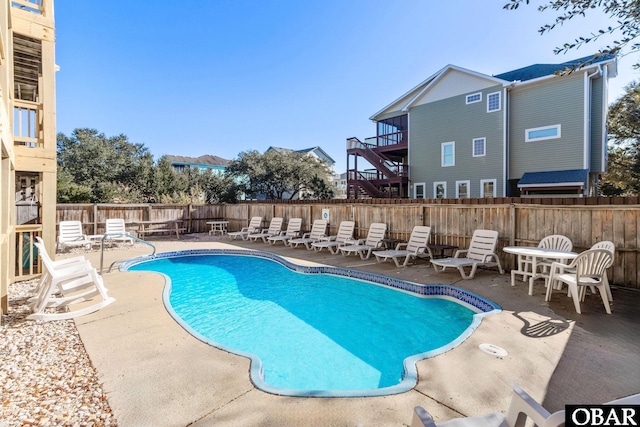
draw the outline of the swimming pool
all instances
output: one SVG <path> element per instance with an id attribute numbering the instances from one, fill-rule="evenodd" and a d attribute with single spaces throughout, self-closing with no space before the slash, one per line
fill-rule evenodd
<path id="1" fill-rule="evenodd" d="M 405 391 L 414 386 L 417 378 L 415 364 L 418 360 L 444 352 L 465 340 L 477 326 L 484 315 L 499 311 L 499 306 L 461 289 L 442 285 L 425 286 L 369 273 L 332 267 L 313 267 L 297 265 L 272 253 L 242 250 L 198 250 L 169 253 L 137 259 L 123 265 L 122 269 L 156 271 L 167 276 L 164 298 L 165 305 L 173 317 L 188 331 L 199 339 L 215 346 L 251 359 L 251 379 L 259 389 L 278 394 L 302 396 L 361 396 L 390 394 Z M 434 298 L 421 298 L 416 295 L 438 296 Z"/>

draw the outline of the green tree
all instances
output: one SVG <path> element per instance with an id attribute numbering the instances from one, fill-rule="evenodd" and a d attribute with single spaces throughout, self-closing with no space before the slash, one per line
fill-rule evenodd
<path id="1" fill-rule="evenodd" d="M 640 2 L 636 0 L 545 0 L 546 4 L 538 6 L 538 11 L 543 12 L 550 10 L 561 12 L 552 23 L 544 25 L 538 29 L 540 34 L 546 33 L 576 17 L 582 17 L 595 10 L 600 10 L 611 18 L 611 24 L 595 30 L 587 35 L 580 36 L 572 42 L 568 42 L 554 49 L 554 54 L 565 53 L 571 50 L 575 50 L 586 44 L 594 42 L 604 35 L 613 34 L 622 36 L 610 44 L 600 49 L 597 55 L 616 54 L 620 56 L 637 52 L 640 48 L 640 43 L 633 42 L 640 34 Z M 531 0 L 511 0 L 502 7 L 509 10 L 517 9 L 522 3 L 529 4 Z M 640 68 L 640 63 L 636 63 L 633 68 Z M 588 65 L 588 62 L 580 65 Z"/>
<path id="2" fill-rule="evenodd" d="M 239 153 L 238 159 L 232 161 L 225 172 L 236 181 L 240 189 L 246 194 L 252 196 L 264 195 L 267 199 L 294 199 L 300 192 L 304 192 L 312 184 L 314 177 L 321 177 L 328 176 L 329 169 L 325 162 L 318 159 L 298 152 L 270 150 L 263 154 L 253 150 Z"/>
<path id="3" fill-rule="evenodd" d="M 108 138 L 103 134 L 94 129 L 75 129 L 69 137 L 59 132 L 57 139 L 58 168 L 69 176 L 74 184 L 91 188 L 91 202 L 98 203 L 121 202 L 140 202 L 149 197 L 151 191 L 149 187 L 153 164 L 153 157 L 144 145 L 130 143 L 125 135 L 120 135 Z"/>
<path id="4" fill-rule="evenodd" d="M 640 83 L 634 82 L 625 87 L 625 93 L 611 105 L 608 118 L 608 129 L 610 145 L 608 152 L 608 173 L 604 175 L 601 184 L 601 194 L 611 196 L 627 196 L 640 194 Z"/>
<path id="5" fill-rule="evenodd" d="M 57 202 L 62 203 L 88 203 L 91 201 L 92 191 L 90 187 L 76 184 L 69 173 L 63 168 L 59 168 L 57 172 Z"/>
<path id="6" fill-rule="evenodd" d="M 306 193 L 304 195 L 303 199 L 320 199 L 318 200 L 334 199 L 335 193 L 331 185 L 328 184 L 327 181 L 317 176 L 314 176 L 311 182 L 306 189 Z"/>

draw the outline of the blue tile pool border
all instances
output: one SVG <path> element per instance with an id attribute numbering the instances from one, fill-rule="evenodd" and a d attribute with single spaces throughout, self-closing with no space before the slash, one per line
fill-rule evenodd
<path id="1" fill-rule="evenodd" d="M 365 390 L 296 390 L 274 387 L 264 382 L 261 360 L 255 355 L 224 346 L 205 337 L 194 330 L 176 314 L 168 300 L 171 293 L 171 279 L 165 275 L 166 284 L 163 293 L 163 300 L 165 307 L 172 317 L 186 330 L 196 338 L 210 345 L 250 359 L 251 363 L 250 375 L 252 381 L 257 388 L 276 395 L 311 397 L 356 397 L 379 396 L 401 393 L 409 390 L 417 384 L 417 373 L 416 362 L 441 354 L 457 346 L 467 339 L 480 324 L 482 319 L 486 316 L 499 313 L 502 309 L 499 305 L 467 290 L 453 286 L 440 284 L 421 284 L 368 272 L 324 265 L 317 266 L 301 265 L 274 253 L 262 251 L 239 249 L 193 249 L 167 252 L 133 258 L 122 263 L 119 267 L 120 271 L 126 271 L 134 265 L 160 259 L 189 256 L 229 255 L 258 257 L 275 261 L 295 272 L 306 274 L 326 274 L 349 278 L 392 288 L 422 297 L 434 297 L 452 299 L 475 311 L 471 325 L 454 341 L 438 349 L 408 357 L 404 361 L 404 372 L 402 381 L 394 386 Z"/>

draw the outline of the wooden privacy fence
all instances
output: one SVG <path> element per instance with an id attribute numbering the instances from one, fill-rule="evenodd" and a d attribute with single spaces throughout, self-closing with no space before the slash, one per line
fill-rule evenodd
<path id="1" fill-rule="evenodd" d="M 544 236 L 561 233 L 571 239 L 577 252 L 587 249 L 594 243 L 604 240 L 613 241 L 616 247 L 614 263 L 609 273 L 610 281 L 616 285 L 640 289 L 638 268 L 640 255 L 638 246 L 640 223 L 640 205 L 546 205 L 513 203 L 499 204 L 420 204 L 413 202 L 404 204 L 336 203 L 315 201 L 306 203 L 280 203 L 256 202 L 227 205 L 138 204 L 132 205 L 108 204 L 62 204 L 57 207 L 57 223 L 63 220 L 80 220 L 87 234 L 100 234 L 104 232 L 104 224 L 107 218 L 123 218 L 130 223 L 155 220 L 182 220 L 188 233 L 203 233 L 209 230 L 208 221 L 224 219 L 229 222 L 228 231 L 235 231 L 247 225 L 252 216 L 261 216 L 266 226 L 273 217 L 283 217 L 285 221 L 297 217 L 303 218 L 303 228 L 310 229 L 313 220 L 328 216 L 330 233 L 335 234 L 341 221 L 346 220 L 356 221 L 356 237 L 365 237 L 371 222 L 382 222 L 388 225 L 388 237 L 406 240 L 415 225 L 428 225 L 432 227 L 431 243 L 456 245 L 461 248 L 467 248 L 474 229 L 490 229 L 499 231 L 498 253 L 507 269 L 514 268 L 515 256 L 501 252 L 503 246 L 520 245 L 535 246 Z"/>

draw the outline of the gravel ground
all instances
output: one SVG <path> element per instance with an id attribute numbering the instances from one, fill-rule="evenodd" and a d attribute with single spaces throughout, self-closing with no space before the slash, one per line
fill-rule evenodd
<path id="1" fill-rule="evenodd" d="M 48 322 L 25 320 L 30 311 L 26 301 L 33 293 L 37 280 L 30 280 L 9 285 L 9 312 L 3 316 L 0 331 L 0 427 L 29 425 L 46 426 L 118 426 L 98 379 L 97 374 L 84 348 L 73 320 L 52 321 Z"/>

